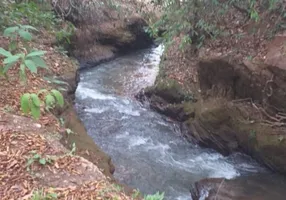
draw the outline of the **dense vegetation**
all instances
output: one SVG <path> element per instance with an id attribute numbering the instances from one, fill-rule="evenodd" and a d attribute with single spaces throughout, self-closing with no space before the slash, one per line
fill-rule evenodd
<path id="1" fill-rule="evenodd" d="M 180 35 L 182 38 L 181 43 L 181 47 L 191 43 L 199 47 L 204 43 L 205 39 L 210 38 L 215 39 L 219 37 L 224 37 L 230 34 L 237 34 L 239 38 L 239 32 L 231 33 L 229 31 L 229 24 L 237 25 L 246 25 L 254 22 L 252 33 L 256 32 L 256 28 L 265 20 L 273 22 L 264 34 L 268 37 L 272 37 L 277 32 L 286 29 L 286 17 L 285 2 L 282 0 L 201 0 L 186 0 L 182 1 L 178 0 L 155 0 L 154 2 L 157 6 L 161 6 L 163 11 L 162 15 L 159 20 L 152 25 L 149 31 L 151 35 L 158 36 L 161 30 L 163 33 L 162 37 L 167 44 L 171 43 L 173 38 Z M 232 16 L 231 13 L 232 13 L 238 16 Z"/>

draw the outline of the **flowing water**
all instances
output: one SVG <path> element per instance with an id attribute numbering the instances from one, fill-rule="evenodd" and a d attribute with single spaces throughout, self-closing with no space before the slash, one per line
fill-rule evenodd
<path id="1" fill-rule="evenodd" d="M 134 95 L 141 89 L 154 83 L 158 70 L 158 66 L 163 49 L 161 46 L 149 49 L 137 52 L 131 55 L 121 57 L 113 61 L 99 65 L 94 68 L 81 72 L 80 81 L 76 93 L 76 106 L 78 114 L 84 123 L 88 132 L 94 140 L 104 151 L 110 155 L 115 166 L 116 170 L 114 175 L 116 179 L 134 188 L 138 188 L 142 193 L 147 194 L 155 193 L 157 191 L 165 192 L 166 199 L 175 200 L 175 199 L 186 200 L 192 199 L 189 192 L 191 184 L 203 178 L 214 177 L 223 177 L 229 179 L 243 175 L 251 175 L 265 171 L 262 167 L 248 157 L 239 153 L 226 157 L 212 150 L 200 147 L 195 144 L 187 142 L 181 135 L 177 124 L 141 105 L 134 99 Z"/>

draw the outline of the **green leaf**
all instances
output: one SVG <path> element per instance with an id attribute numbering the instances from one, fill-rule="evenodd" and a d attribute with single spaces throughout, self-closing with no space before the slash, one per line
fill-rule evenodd
<path id="1" fill-rule="evenodd" d="M 39 119 L 40 115 L 40 107 L 38 107 L 33 104 L 31 104 L 31 112 L 32 116 L 36 119 Z"/>
<path id="2" fill-rule="evenodd" d="M 59 80 L 54 77 L 48 78 L 50 77 L 44 77 L 44 80 L 48 81 L 49 83 L 53 83 L 61 85 L 70 85 L 66 82 L 61 80 Z"/>
<path id="3" fill-rule="evenodd" d="M 34 51 L 30 53 L 26 56 L 27 58 L 37 56 L 42 56 L 47 52 L 45 51 Z"/>
<path id="4" fill-rule="evenodd" d="M 64 99 L 61 93 L 57 90 L 53 89 L 52 91 L 51 89 L 51 92 L 56 99 L 58 104 L 62 107 L 63 107 L 64 103 Z"/>
<path id="5" fill-rule="evenodd" d="M 47 164 L 46 163 L 46 159 L 45 158 L 41 158 L 40 160 L 39 158 L 39 163 L 43 165 Z"/>
<path id="6" fill-rule="evenodd" d="M 23 30 L 19 30 L 19 32 L 18 32 L 21 38 L 25 39 L 23 40 L 31 41 L 32 39 L 32 35 L 27 31 Z"/>
<path id="7" fill-rule="evenodd" d="M 17 31 L 18 29 L 19 31 L 19 27 L 17 26 L 13 26 L 15 27 L 9 27 L 4 30 L 3 36 L 7 37 L 11 36 L 11 34 Z"/>
<path id="8" fill-rule="evenodd" d="M 26 114 L 28 114 L 30 110 L 30 94 L 28 93 L 24 93 L 26 94 L 22 95 L 21 100 L 21 107 L 22 111 Z"/>
<path id="9" fill-rule="evenodd" d="M 51 107 L 55 104 L 56 100 L 55 97 L 50 94 L 48 94 L 47 96 L 46 94 L 45 102 L 46 106 Z"/>
<path id="10" fill-rule="evenodd" d="M 40 107 L 41 103 L 40 99 L 39 98 L 36 94 L 32 93 L 34 94 L 31 94 L 31 98 L 32 102 L 36 107 Z"/>
<path id="11" fill-rule="evenodd" d="M 5 50 L 6 49 L 0 48 L 0 54 L 6 57 L 10 57 L 13 56 L 10 52 Z"/>
<path id="12" fill-rule="evenodd" d="M 25 29 L 30 30 L 28 29 L 38 31 L 35 27 L 28 25 L 21 25 L 21 27 L 20 25 L 21 29 Z"/>
<path id="13" fill-rule="evenodd" d="M 14 55 L 10 56 L 5 59 L 4 58 L 3 64 L 8 64 L 13 63 L 17 61 L 18 61 L 18 60 L 20 57 L 20 55 Z"/>
<path id="14" fill-rule="evenodd" d="M 33 61 L 28 59 L 24 61 L 25 64 L 29 70 L 33 73 L 37 73 L 37 68 Z"/>
<path id="15" fill-rule="evenodd" d="M 37 152 L 35 155 L 34 153 L 33 159 L 37 159 L 41 158 L 41 157 Z"/>
<path id="16" fill-rule="evenodd" d="M 3 69 L 3 73 L 5 74 L 14 64 L 15 62 L 7 64 L 6 64 Z"/>
<path id="17" fill-rule="evenodd" d="M 38 56 L 35 56 L 31 58 L 33 62 L 34 62 L 36 66 L 44 68 L 47 68 L 47 66 L 45 62 L 42 58 Z"/>

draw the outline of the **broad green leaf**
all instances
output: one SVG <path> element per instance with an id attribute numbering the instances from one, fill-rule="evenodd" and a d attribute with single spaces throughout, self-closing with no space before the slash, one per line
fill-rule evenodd
<path id="1" fill-rule="evenodd" d="M 20 25 L 21 29 L 25 29 L 30 30 L 28 29 L 38 31 L 35 27 L 28 25 L 21 25 L 21 27 Z"/>
<path id="2" fill-rule="evenodd" d="M 66 82 L 61 80 L 59 80 L 54 77 L 49 78 L 51 77 L 44 77 L 44 80 L 48 81 L 49 83 L 53 83 L 61 85 L 70 85 Z"/>
<path id="3" fill-rule="evenodd" d="M 6 49 L 0 48 L 0 54 L 6 57 L 11 57 L 12 55 L 10 52 L 5 50 Z"/>
<path id="4" fill-rule="evenodd" d="M 27 58 L 37 56 L 42 56 L 47 52 L 45 51 L 34 51 L 30 53 L 26 56 Z"/>
<path id="5" fill-rule="evenodd" d="M 33 61 L 28 59 L 24 61 L 25 64 L 29 70 L 33 73 L 37 73 L 37 68 Z"/>
<path id="6" fill-rule="evenodd" d="M 33 104 L 31 104 L 31 112 L 32 116 L 36 119 L 39 119 L 40 115 L 40 107 L 38 107 Z"/>
<path id="7" fill-rule="evenodd" d="M 51 107 L 56 103 L 56 100 L 54 96 L 50 94 L 48 94 L 47 96 L 46 94 L 45 102 L 46 106 Z"/>
<path id="8" fill-rule="evenodd" d="M 23 40 L 31 41 L 32 39 L 32 35 L 27 31 L 23 30 L 19 30 L 19 32 L 18 32 L 21 38 L 25 39 Z"/>
<path id="9" fill-rule="evenodd" d="M 32 93 L 31 96 L 32 103 L 37 107 L 40 107 L 41 102 L 39 98 L 36 94 Z"/>
<path id="10" fill-rule="evenodd" d="M 21 100 L 21 107 L 22 111 L 26 114 L 28 114 L 30 110 L 30 94 L 28 93 L 24 93 L 26 94 L 22 95 Z"/>
<path id="11" fill-rule="evenodd" d="M 36 66 L 44 68 L 47 68 L 47 66 L 45 62 L 41 57 L 37 56 L 34 56 L 29 59 L 33 59 L 32 60 L 35 64 Z"/>
<path id="12" fill-rule="evenodd" d="M 7 37 L 11 36 L 11 34 L 17 31 L 18 29 L 19 31 L 19 27 L 17 26 L 13 26 L 15 27 L 9 27 L 5 29 L 3 34 L 6 38 Z"/>
<path id="13" fill-rule="evenodd" d="M 51 89 L 51 92 L 56 99 L 58 104 L 62 107 L 63 107 L 64 103 L 64 99 L 61 93 L 57 90 L 53 89 L 52 91 Z"/>
<path id="14" fill-rule="evenodd" d="M 46 163 L 46 159 L 44 158 L 40 158 L 39 161 L 40 164 L 45 165 Z"/>
<path id="15" fill-rule="evenodd" d="M 18 60 L 20 57 L 20 55 L 14 55 L 10 56 L 5 59 L 4 58 L 3 64 L 8 64 L 13 63 L 17 61 L 18 61 Z"/>
<path id="16" fill-rule="evenodd" d="M 7 64 L 6 64 L 3 69 L 3 73 L 5 74 L 15 63 L 15 62 Z"/>

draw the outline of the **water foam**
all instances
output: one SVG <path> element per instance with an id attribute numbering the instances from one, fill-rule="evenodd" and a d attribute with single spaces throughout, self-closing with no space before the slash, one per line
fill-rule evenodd
<path id="1" fill-rule="evenodd" d="M 125 105 L 120 104 L 122 103 L 112 102 L 113 107 L 114 107 L 119 113 L 133 116 L 140 116 L 140 112 L 139 111 L 134 109 L 132 106 L 128 106 L 128 101 L 126 100 L 122 102 L 126 103 L 125 104 Z"/>
<path id="2" fill-rule="evenodd" d="M 188 171 L 192 173 L 195 171 L 193 170 L 199 170 L 204 173 L 208 173 L 206 175 L 207 177 L 218 178 L 222 178 L 231 179 L 236 177 L 240 175 L 240 173 L 236 170 L 234 166 L 225 161 L 226 160 L 220 159 L 223 157 L 219 154 L 215 154 L 209 153 L 211 154 L 204 154 L 194 157 L 196 158 L 182 159 L 175 159 L 171 154 L 167 161 L 165 158 L 164 162 L 175 167 Z"/>
<path id="3" fill-rule="evenodd" d="M 130 137 L 130 138 L 128 142 L 129 142 L 129 148 L 130 148 L 146 144 L 150 139 L 151 138 L 147 138 L 140 136 L 134 136 Z"/>
<path id="4" fill-rule="evenodd" d="M 116 99 L 116 98 L 110 95 L 103 94 L 101 93 L 96 90 L 87 88 L 80 85 L 77 88 L 76 92 L 76 96 L 81 99 L 92 98 L 92 99 L 103 100 L 112 100 Z"/>
<path id="5" fill-rule="evenodd" d="M 92 107 L 94 108 L 87 108 L 83 110 L 86 111 L 84 112 L 95 113 L 99 114 L 104 112 L 108 110 L 107 108 L 96 108 Z"/>

